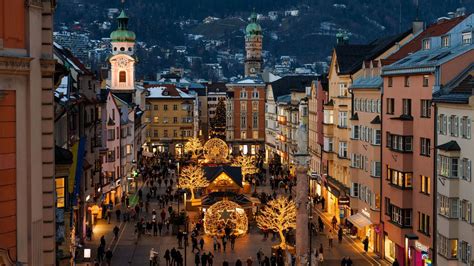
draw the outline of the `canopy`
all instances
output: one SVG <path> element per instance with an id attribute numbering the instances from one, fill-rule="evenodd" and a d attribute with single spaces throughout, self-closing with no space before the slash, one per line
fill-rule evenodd
<path id="1" fill-rule="evenodd" d="M 372 224 L 372 222 L 365 216 L 361 213 L 358 213 L 348 217 L 349 222 L 350 222 L 357 227 L 357 228 L 362 229 L 367 226 Z"/>

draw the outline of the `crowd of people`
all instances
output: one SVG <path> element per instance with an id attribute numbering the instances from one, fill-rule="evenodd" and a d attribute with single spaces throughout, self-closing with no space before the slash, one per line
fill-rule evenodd
<path id="1" fill-rule="evenodd" d="M 187 255 L 194 257 L 195 266 L 206 266 L 215 264 L 214 254 L 224 253 L 229 249 L 234 250 L 237 238 L 228 232 L 220 236 L 212 236 L 212 244 L 207 251 L 204 246 L 202 215 L 194 221 L 186 221 L 187 225 L 191 224 L 190 235 L 182 230 L 173 230 L 173 218 L 180 215 L 174 207 L 182 198 L 182 192 L 176 188 L 177 178 L 177 170 L 176 163 L 172 157 L 166 154 L 159 154 L 152 158 L 141 158 L 138 177 L 143 186 L 136 191 L 136 195 L 122 195 L 120 203 L 113 206 L 107 205 L 103 206 L 103 215 L 109 223 L 115 219 L 117 223 L 124 222 L 134 223 L 137 240 L 143 237 L 156 237 L 175 234 L 178 241 L 177 246 L 167 249 L 162 253 L 155 248 L 151 248 L 149 255 L 150 266 L 159 265 L 161 258 L 166 266 L 183 266 L 186 256 L 182 248 L 189 248 Z M 280 249 L 267 255 L 260 248 L 256 254 L 256 262 L 250 257 L 242 259 L 237 256 L 233 261 L 224 260 L 221 265 L 252 265 L 273 266 L 296 265 L 296 259 L 294 255 Z M 314 235 L 323 234 L 328 240 L 326 249 L 323 248 L 323 243 L 319 243 L 319 248 L 314 250 L 311 258 L 315 265 L 324 265 L 324 252 L 333 248 L 335 237 L 340 244 L 343 239 L 342 227 L 338 225 L 334 216 L 329 229 L 325 231 L 325 226 L 322 218 L 318 216 L 311 228 Z M 268 183 L 271 189 L 271 193 L 260 191 L 260 193 L 254 192 L 253 196 L 259 198 L 262 205 L 280 195 L 285 195 L 291 199 L 292 189 L 295 185 L 294 180 L 290 179 L 288 175 L 273 175 L 268 177 Z M 104 236 L 97 250 L 96 265 L 106 262 L 109 266 L 113 255 L 110 248 L 106 248 Z M 257 181 L 251 183 L 256 186 L 267 185 L 266 175 L 254 175 Z M 354 264 L 349 256 L 341 259 L 341 266 L 350 266 Z M 316 197 L 312 200 L 323 208 L 325 203 L 323 197 Z M 112 229 L 114 239 L 118 239 L 120 229 L 117 225 Z M 275 232 L 268 230 L 262 230 L 264 240 L 268 238 L 268 234 L 272 232 L 276 240 Z M 191 247 L 188 247 L 188 238 L 190 238 Z M 118 199 L 114 202 L 118 203 Z"/>

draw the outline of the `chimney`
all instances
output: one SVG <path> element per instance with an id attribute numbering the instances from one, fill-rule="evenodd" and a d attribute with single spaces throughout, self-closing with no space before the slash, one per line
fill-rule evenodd
<path id="1" fill-rule="evenodd" d="M 424 22 L 422 21 L 417 20 L 412 22 L 412 30 L 413 34 L 416 34 L 424 30 Z"/>
<path id="2" fill-rule="evenodd" d="M 461 8 L 457 8 L 456 11 L 455 16 L 457 17 L 464 16 L 466 13 L 466 8 L 464 7 L 459 7 Z"/>

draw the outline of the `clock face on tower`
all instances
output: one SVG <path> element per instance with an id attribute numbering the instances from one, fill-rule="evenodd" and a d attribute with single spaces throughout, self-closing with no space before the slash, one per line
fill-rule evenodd
<path id="1" fill-rule="evenodd" d="M 127 66 L 128 62 L 129 61 L 125 58 L 119 58 L 118 60 L 117 58 L 117 63 L 118 67 L 123 68 L 125 68 Z"/>

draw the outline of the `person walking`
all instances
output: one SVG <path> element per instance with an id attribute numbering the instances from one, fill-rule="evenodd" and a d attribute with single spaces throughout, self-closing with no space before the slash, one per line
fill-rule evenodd
<path id="1" fill-rule="evenodd" d="M 343 235 L 343 230 L 341 226 L 338 231 L 338 241 L 340 245 L 342 243 Z"/>
<path id="2" fill-rule="evenodd" d="M 196 252 L 195 257 L 195 265 L 198 266 L 199 266 L 200 262 L 200 256 L 199 252 L 200 251 Z"/>
<path id="3" fill-rule="evenodd" d="M 347 264 L 347 260 L 345 256 L 344 256 L 341 261 L 341 266 L 346 266 Z"/>
<path id="4" fill-rule="evenodd" d="M 319 232 L 323 232 L 324 228 L 324 225 L 322 220 L 321 217 L 318 217 L 318 222 Z"/>
<path id="5" fill-rule="evenodd" d="M 111 266 L 111 260 L 113 256 L 113 254 L 110 248 L 109 248 L 105 254 L 105 255 L 107 266 Z"/>
<path id="6" fill-rule="evenodd" d="M 104 249 L 105 247 L 101 245 L 99 245 L 97 252 L 97 259 L 100 264 L 103 260 L 105 251 Z"/>
<path id="7" fill-rule="evenodd" d="M 252 258 L 250 257 L 248 257 L 247 262 L 246 260 L 247 266 L 252 266 L 253 262 Z"/>
<path id="8" fill-rule="evenodd" d="M 217 238 L 218 237 L 214 235 L 213 238 L 213 246 L 215 252 L 217 249 L 218 242 Z"/>
<path id="9" fill-rule="evenodd" d="M 346 266 L 352 266 L 353 264 L 352 259 L 351 261 L 350 257 L 348 257 L 346 262 Z"/>
<path id="10" fill-rule="evenodd" d="M 120 222 L 121 220 L 121 212 L 120 208 L 117 208 L 116 212 L 116 216 L 117 222 Z"/>
<path id="11" fill-rule="evenodd" d="M 213 266 L 213 260 L 214 256 L 210 251 L 208 252 L 207 261 L 209 266 Z"/>
<path id="12" fill-rule="evenodd" d="M 362 242 L 364 247 L 364 251 L 367 253 L 368 252 L 369 240 L 367 236 L 366 236 L 364 240 Z"/>
<path id="13" fill-rule="evenodd" d="M 105 237 L 103 234 L 100 239 L 100 245 L 104 247 L 104 250 L 106 245 Z"/>
<path id="14" fill-rule="evenodd" d="M 201 265 L 203 266 L 207 266 L 208 258 L 207 254 L 204 252 L 203 252 L 201 256 Z"/>
<path id="15" fill-rule="evenodd" d="M 225 235 L 222 239 L 223 250 L 225 253 L 226 250 L 227 238 Z"/>
<path id="16" fill-rule="evenodd" d="M 119 228 L 116 224 L 115 227 L 113 229 L 114 239 L 118 239 L 118 234 L 120 229 Z"/>
<path id="17" fill-rule="evenodd" d="M 236 259 L 238 260 L 236 261 L 235 266 L 242 266 L 242 263 L 240 259 Z"/>
<path id="18" fill-rule="evenodd" d="M 231 250 L 234 250 L 236 238 L 233 234 L 230 238 L 231 248 Z"/>
<path id="19" fill-rule="evenodd" d="M 149 255 L 149 260 L 150 266 L 154 266 L 158 265 L 157 259 L 158 255 L 158 252 L 155 251 L 153 247 L 152 249 L 151 247 Z"/>
<path id="20" fill-rule="evenodd" d="M 164 258 L 166 262 L 166 266 L 171 266 L 170 259 L 171 259 L 170 256 L 170 252 L 168 248 L 165 252 L 164 257 Z"/>
<path id="21" fill-rule="evenodd" d="M 327 237 L 328 237 L 329 248 L 332 248 L 333 246 L 333 241 L 334 235 L 332 230 L 329 230 Z"/>
<path id="22" fill-rule="evenodd" d="M 204 244 L 204 240 L 202 237 L 199 242 L 200 248 L 202 250 L 203 250 Z"/>
<path id="23" fill-rule="evenodd" d="M 331 222 L 332 226 L 332 229 L 335 230 L 336 230 L 337 220 L 337 219 L 334 215 Z"/>
<path id="24" fill-rule="evenodd" d="M 264 259 L 264 254 L 261 248 L 260 248 L 258 252 L 257 253 L 257 260 L 259 265 L 263 264 L 262 263 L 263 257 Z"/>
<path id="25" fill-rule="evenodd" d="M 323 253 L 319 253 L 318 256 L 318 265 L 321 266 L 322 266 L 324 262 L 324 258 Z"/>

